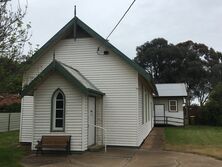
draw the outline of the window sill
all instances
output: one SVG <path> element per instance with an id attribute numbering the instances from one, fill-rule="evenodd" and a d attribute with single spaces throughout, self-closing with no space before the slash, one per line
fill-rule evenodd
<path id="1" fill-rule="evenodd" d="M 49 132 L 53 133 L 55 132 L 62 133 L 60 132 L 65 133 L 65 130 L 52 130 Z"/>

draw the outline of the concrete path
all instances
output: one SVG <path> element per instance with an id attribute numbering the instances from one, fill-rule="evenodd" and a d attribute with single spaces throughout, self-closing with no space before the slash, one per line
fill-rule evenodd
<path id="1" fill-rule="evenodd" d="M 145 150 L 154 151 L 159 151 L 163 149 L 164 145 L 164 128 L 160 128 L 156 127 L 155 126 L 144 142 L 141 147 L 141 149 Z"/>
<path id="2" fill-rule="evenodd" d="M 116 147 L 108 148 L 108 153 L 100 152 L 86 152 L 82 154 L 75 154 L 67 156 L 63 155 L 47 155 L 35 156 L 34 154 L 26 157 L 23 161 L 24 167 L 38 167 L 36 166 L 45 167 L 213 167 L 211 166 L 218 167 L 222 166 L 222 161 L 217 160 L 213 158 L 209 157 L 192 154 L 164 151 L 162 149 L 164 140 L 163 137 L 163 128 L 155 128 L 151 133 L 142 146 L 138 149 L 134 148 Z"/>

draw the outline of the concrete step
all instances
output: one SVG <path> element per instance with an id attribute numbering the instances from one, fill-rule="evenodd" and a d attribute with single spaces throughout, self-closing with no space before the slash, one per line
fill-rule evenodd
<path id="1" fill-rule="evenodd" d="M 97 152 L 102 150 L 103 148 L 104 150 L 104 145 L 93 145 L 91 146 L 87 149 L 91 152 Z"/>

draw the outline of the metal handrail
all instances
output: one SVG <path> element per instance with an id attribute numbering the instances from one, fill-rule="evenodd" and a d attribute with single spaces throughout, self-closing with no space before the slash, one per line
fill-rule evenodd
<path id="1" fill-rule="evenodd" d="M 178 119 L 183 120 L 183 118 L 176 117 L 166 116 L 167 118 Z"/>
<path id="2" fill-rule="evenodd" d="M 154 116 L 157 117 L 163 117 L 176 119 L 182 119 L 183 121 L 183 118 L 176 117 L 166 116 Z"/>
<path id="3" fill-rule="evenodd" d="M 105 142 L 106 138 L 106 135 L 107 129 L 106 129 L 103 127 L 97 125 L 91 124 L 88 123 L 88 125 L 92 126 L 96 128 L 102 129 L 104 133 L 103 138 L 105 150 L 105 152 L 107 152 L 107 148 L 106 141 Z"/>
<path id="4" fill-rule="evenodd" d="M 155 116 L 155 122 L 156 124 L 156 121 L 160 121 L 165 123 L 163 124 L 168 124 L 169 122 L 172 123 L 183 123 L 184 124 L 184 119 L 182 118 L 167 116 Z M 176 121 L 172 120 L 169 120 L 168 118 L 180 120 L 183 120 L 183 121 L 180 122 L 175 120 Z M 164 120 L 160 120 L 156 119 L 157 118 L 164 118 Z"/>

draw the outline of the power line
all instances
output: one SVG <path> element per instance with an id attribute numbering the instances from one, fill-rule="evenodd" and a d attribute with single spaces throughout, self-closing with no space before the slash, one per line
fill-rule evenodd
<path id="1" fill-rule="evenodd" d="M 107 41 L 108 39 L 117 27 L 125 16 L 132 6 L 136 0 L 134 0 L 128 8 L 124 14 L 121 18 L 116 25 L 109 34 L 106 39 Z"/>

